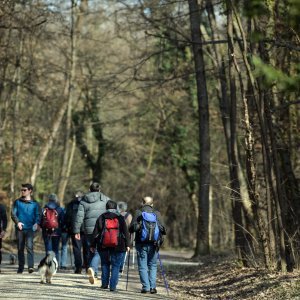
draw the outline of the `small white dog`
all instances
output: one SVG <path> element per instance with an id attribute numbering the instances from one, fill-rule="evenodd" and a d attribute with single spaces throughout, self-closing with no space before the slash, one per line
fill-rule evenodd
<path id="1" fill-rule="evenodd" d="M 56 259 L 55 254 L 53 251 L 49 251 L 47 255 L 41 260 L 39 265 L 38 268 L 39 274 L 40 272 L 41 279 L 40 283 L 45 283 L 45 278 L 47 283 L 51 284 L 52 277 L 56 274 L 58 267 L 58 263 Z"/>

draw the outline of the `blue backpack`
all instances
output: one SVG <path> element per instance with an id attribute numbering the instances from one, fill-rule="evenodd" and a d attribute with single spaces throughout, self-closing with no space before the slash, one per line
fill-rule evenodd
<path id="1" fill-rule="evenodd" d="M 159 239 L 159 232 L 160 234 L 157 217 L 155 213 L 142 212 L 142 220 L 141 231 L 141 235 L 140 237 L 142 242 L 157 242 Z"/>

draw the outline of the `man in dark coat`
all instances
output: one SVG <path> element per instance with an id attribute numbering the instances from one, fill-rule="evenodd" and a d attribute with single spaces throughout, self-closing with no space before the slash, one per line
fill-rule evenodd
<path id="1" fill-rule="evenodd" d="M 76 239 L 75 236 L 75 232 L 74 234 L 73 229 L 78 211 L 79 205 L 84 195 L 85 194 L 81 191 L 77 191 L 74 196 L 73 200 L 67 204 L 66 208 L 65 223 L 66 229 L 71 238 L 73 248 L 73 252 L 75 264 L 75 274 L 81 274 L 83 264 L 82 263 L 82 248 L 83 250 L 83 259 L 85 267 L 87 263 L 86 256 L 87 250 L 84 246 L 82 242 L 84 240 L 84 236 L 83 223 L 80 229 L 80 239 Z"/>
<path id="2" fill-rule="evenodd" d="M 155 241 L 142 241 L 141 237 L 142 217 L 142 213 L 146 212 L 147 213 L 155 214 L 158 221 L 159 233 L 161 235 L 165 235 L 166 231 L 159 211 L 153 209 L 153 199 L 150 197 L 144 197 L 142 203 L 142 208 L 136 211 L 133 219 L 129 228 L 129 232 L 136 232 L 136 236 L 135 241 L 136 244 L 137 258 L 140 280 L 142 285 L 141 293 L 149 293 L 153 294 L 157 293 L 156 286 L 157 263 L 158 249 L 158 243 Z"/>
<path id="3" fill-rule="evenodd" d="M 124 260 L 125 253 L 130 250 L 130 238 L 127 226 L 123 216 L 118 212 L 117 207 L 117 203 L 113 201 L 109 200 L 106 205 L 107 211 L 98 218 L 95 225 L 93 233 L 93 241 L 91 247 L 95 249 L 97 246 L 97 250 L 100 254 L 101 259 L 102 277 L 101 275 L 102 284 L 100 288 L 107 289 L 109 285 L 110 291 L 115 291 L 118 283 L 120 266 Z M 105 247 L 102 236 L 103 236 L 104 230 L 106 230 L 105 224 L 105 220 L 109 219 L 115 221 L 117 218 L 118 225 L 117 234 L 118 238 L 116 240 L 118 245 L 109 247 Z"/>
<path id="4" fill-rule="evenodd" d="M 93 253 L 90 249 L 93 238 L 93 232 L 95 225 L 96 221 L 100 215 L 106 211 L 106 204 L 108 200 L 110 200 L 107 196 L 100 192 L 101 188 L 100 184 L 94 181 L 90 186 L 90 192 L 85 195 L 80 202 L 74 224 L 73 229 L 74 234 L 76 239 L 80 240 L 80 236 L 81 226 L 83 226 L 84 234 L 85 237 L 84 242 L 88 253 L 87 257 L 88 261 L 88 266 L 87 275 L 88 273 L 90 283 L 94 285 L 95 277 L 97 275 L 100 258 L 99 254 L 97 250 Z"/>

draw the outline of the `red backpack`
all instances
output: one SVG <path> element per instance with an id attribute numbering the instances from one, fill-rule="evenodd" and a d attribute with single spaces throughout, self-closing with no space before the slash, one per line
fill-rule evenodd
<path id="1" fill-rule="evenodd" d="M 43 212 L 43 218 L 42 227 L 49 230 L 53 230 L 52 231 L 58 228 L 59 226 L 58 217 L 58 213 L 55 209 L 51 209 L 47 207 L 46 207 Z"/>
<path id="2" fill-rule="evenodd" d="M 115 218 L 111 219 L 105 219 L 104 222 L 104 227 L 102 233 L 102 239 L 101 244 L 103 248 L 110 247 L 115 247 L 118 245 L 119 231 L 119 222 L 118 218 Z"/>

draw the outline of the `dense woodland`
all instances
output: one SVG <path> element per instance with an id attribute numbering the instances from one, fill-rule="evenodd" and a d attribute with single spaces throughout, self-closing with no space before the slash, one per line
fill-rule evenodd
<path id="1" fill-rule="evenodd" d="M 117 201 L 127 201 L 132 212 L 140 205 L 142 195 L 152 195 L 169 231 L 165 246 L 193 248 L 197 257 L 203 254 L 235 252 L 243 266 L 257 266 L 284 271 L 300 267 L 300 133 L 300 76 L 299 72 L 300 42 L 300 0 L 122 0 L 0 0 L 0 188 L 7 197 L 8 211 L 14 199 L 19 196 L 20 183 L 31 182 L 35 188 L 34 197 L 42 206 L 48 193 L 57 193 L 63 206 L 70 201 L 75 190 L 87 190 L 92 179 L 99 181 L 105 194 Z"/>

